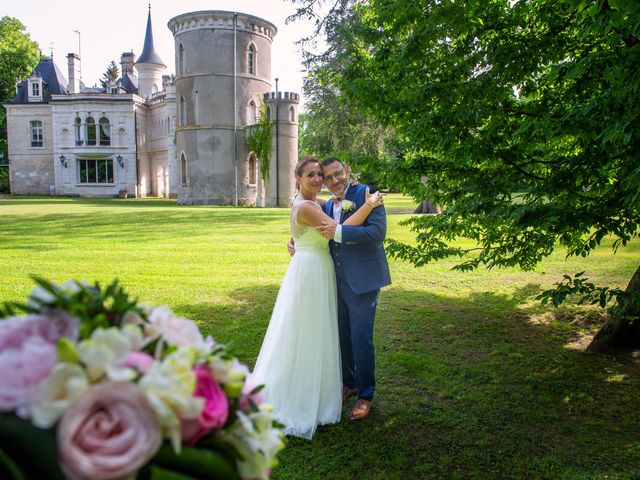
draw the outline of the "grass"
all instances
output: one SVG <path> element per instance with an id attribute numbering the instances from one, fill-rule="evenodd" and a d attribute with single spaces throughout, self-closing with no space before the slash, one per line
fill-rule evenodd
<path id="1" fill-rule="evenodd" d="M 640 479 L 640 353 L 618 352 L 607 355 L 586 355 L 583 347 L 602 321 L 601 313 L 591 308 L 566 306 L 558 310 L 540 305 L 531 298 L 567 273 L 584 270 L 599 283 L 623 288 L 640 261 L 640 240 L 612 255 L 609 243 L 589 257 L 566 260 L 559 250 L 530 273 L 512 269 L 466 273 L 452 272 L 453 261 L 444 261 L 417 269 L 403 262 L 390 260 L 393 284 L 382 292 L 376 327 L 378 389 L 371 416 L 358 424 L 344 420 L 338 425 L 320 428 L 311 442 L 291 437 L 272 478 L 280 479 Z M 30 273 L 59 281 L 74 278 L 107 282 L 117 276 L 132 294 L 152 304 L 167 304 L 180 315 L 192 318 L 219 341 L 231 342 L 237 355 L 251 366 L 255 361 L 287 263 L 288 210 L 276 209 L 177 206 L 171 201 L 157 199 L 103 200 L 23 197 L 0 198 L 0 301 L 23 300 L 32 287 Z M 388 195 L 388 237 L 411 242 L 412 234 L 398 224 L 414 206 L 406 197 Z"/>

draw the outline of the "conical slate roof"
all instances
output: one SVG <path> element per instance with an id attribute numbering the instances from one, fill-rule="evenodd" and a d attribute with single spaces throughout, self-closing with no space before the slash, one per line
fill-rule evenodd
<path id="1" fill-rule="evenodd" d="M 142 53 L 136 62 L 136 64 L 147 63 L 157 64 L 166 67 L 166 66 L 155 49 L 153 37 L 150 6 L 148 16 L 146 31 L 144 44 Z"/>

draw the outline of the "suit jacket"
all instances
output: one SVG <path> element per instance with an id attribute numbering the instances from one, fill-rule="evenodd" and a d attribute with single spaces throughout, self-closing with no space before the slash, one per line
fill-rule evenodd
<path id="1" fill-rule="evenodd" d="M 374 209 L 361 226 L 342 225 L 342 243 L 330 241 L 330 251 L 333 258 L 337 278 L 344 280 L 354 292 L 360 294 L 379 289 L 391 283 L 389 269 L 383 244 L 386 233 L 386 212 L 383 205 Z M 355 204 L 355 208 L 348 212 L 342 211 L 340 222 L 341 224 L 361 206 L 365 203 L 365 191 L 368 185 L 358 184 L 351 184 L 346 194 L 346 198 Z M 324 210 L 327 215 L 333 218 L 333 201 L 327 201 Z"/>

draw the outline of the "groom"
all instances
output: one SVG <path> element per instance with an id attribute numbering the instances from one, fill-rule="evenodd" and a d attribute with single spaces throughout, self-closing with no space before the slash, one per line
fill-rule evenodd
<path id="1" fill-rule="evenodd" d="M 366 221 L 360 226 L 340 225 L 364 203 L 366 186 L 349 180 L 350 168 L 340 160 L 332 157 L 325 159 L 322 163 L 325 184 L 334 197 L 324 205 L 324 212 L 339 223 L 316 227 L 324 237 L 331 239 L 330 250 L 334 261 L 337 283 L 339 333 L 340 340 L 343 387 L 343 402 L 356 394 L 358 398 L 350 414 L 350 420 L 358 420 L 367 416 L 370 410 L 375 388 L 375 357 L 373 341 L 373 326 L 380 288 L 391 283 L 389 269 L 383 246 L 386 230 L 386 213 L 383 206 L 373 209 Z"/>

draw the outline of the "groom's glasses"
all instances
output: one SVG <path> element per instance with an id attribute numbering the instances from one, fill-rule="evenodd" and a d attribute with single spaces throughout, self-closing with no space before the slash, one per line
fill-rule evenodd
<path id="1" fill-rule="evenodd" d="M 333 179 L 337 179 L 335 180 L 341 179 L 344 175 L 344 169 L 343 171 L 342 169 L 337 171 L 332 175 L 324 175 L 324 181 L 330 181 Z"/>

